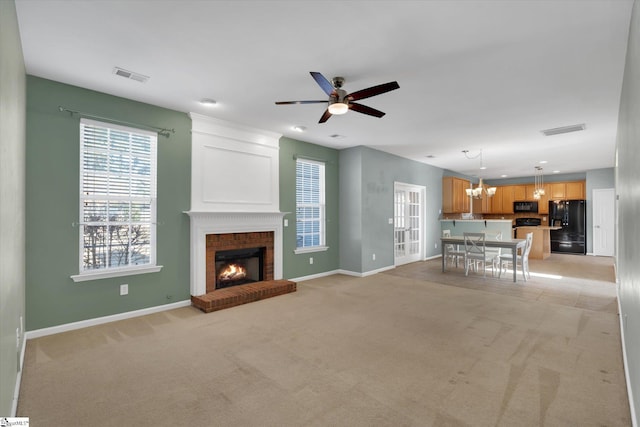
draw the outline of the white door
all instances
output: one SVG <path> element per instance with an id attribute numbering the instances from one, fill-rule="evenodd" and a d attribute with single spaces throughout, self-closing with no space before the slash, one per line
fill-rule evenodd
<path id="1" fill-rule="evenodd" d="M 423 260 L 423 239 L 424 203 L 425 187 L 400 183 L 395 183 L 394 188 L 394 243 L 395 265 L 400 265 L 412 262 Z"/>
<path id="2" fill-rule="evenodd" d="M 593 221 L 592 225 L 593 247 L 593 254 L 599 256 L 614 256 L 615 210 L 615 193 L 614 189 L 593 189 Z"/>

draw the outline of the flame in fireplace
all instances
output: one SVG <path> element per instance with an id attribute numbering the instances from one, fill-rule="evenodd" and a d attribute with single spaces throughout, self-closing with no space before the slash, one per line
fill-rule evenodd
<path id="1" fill-rule="evenodd" d="M 218 276 L 220 280 L 239 280 L 243 279 L 247 276 L 247 272 L 246 268 L 241 265 L 237 264 L 228 264 L 223 268 Z"/>

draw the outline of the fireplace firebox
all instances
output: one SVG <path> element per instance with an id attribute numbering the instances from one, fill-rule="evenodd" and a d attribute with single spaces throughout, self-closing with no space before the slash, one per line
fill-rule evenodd
<path id="1" fill-rule="evenodd" d="M 241 249 L 217 251 L 215 255 L 215 289 L 220 289 L 264 280 L 263 279 L 265 247 L 258 247 L 256 248 L 245 248 Z"/>

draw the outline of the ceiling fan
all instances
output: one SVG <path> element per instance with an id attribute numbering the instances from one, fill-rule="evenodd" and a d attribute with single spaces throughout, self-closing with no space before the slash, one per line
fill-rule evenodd
<path id="1" fill-rule="evenodd" d="M 328 108 L 320 118 L 319 123 L 324 123 L 333 115 L 345 114 L 349 110 L 377 117 L 383 117 L 385 113 L 376 109 L 354 102 L 363 99 L 391 91 L 399 88 L 399 84 L 395 81 L 367 88 L 348 94 L 342 87 L 344 83 L 344 78 L 340 77 L 334 77 L 331 82 L 318 72 L 309 72 L 317 83 L 330 98 L 326 100 L 286 101 L 275 102 L 276 105 L 299 104 L 328 103 Z"/>

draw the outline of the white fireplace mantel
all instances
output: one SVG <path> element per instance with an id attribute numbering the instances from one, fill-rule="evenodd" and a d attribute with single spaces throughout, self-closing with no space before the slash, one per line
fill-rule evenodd
<path id="1" fill-rule="evenodd" d="M 280 134 L 220 120 L 194 113 L 189 113 L 192 120 L 192 154 L 191 209 L 185 213 L 190 216 L 190 235 L 191 295 L 198 296 L 206 294 L 206 234 L 213 234 L 253 232 L 274 232 L 274 280 L 283 279 L 283 217 L 285 213 L 279 212 L 279 142 Z"/>
<path id="2" fill-rule="evenodd" d="M 191 281 L 190 288 L 192 296 L 198 296 L 206 294 L 206 235 L 211 234 L 237 233 L 250 232 L 274 232 L 274 280 L 282 279 L 283 269 L 283 260 L 282 235 L 283 231 L 282 218 L 287 213 L 279 212 L 208 212 L 186 211 L 190 218 L 190 237 Z"/>

